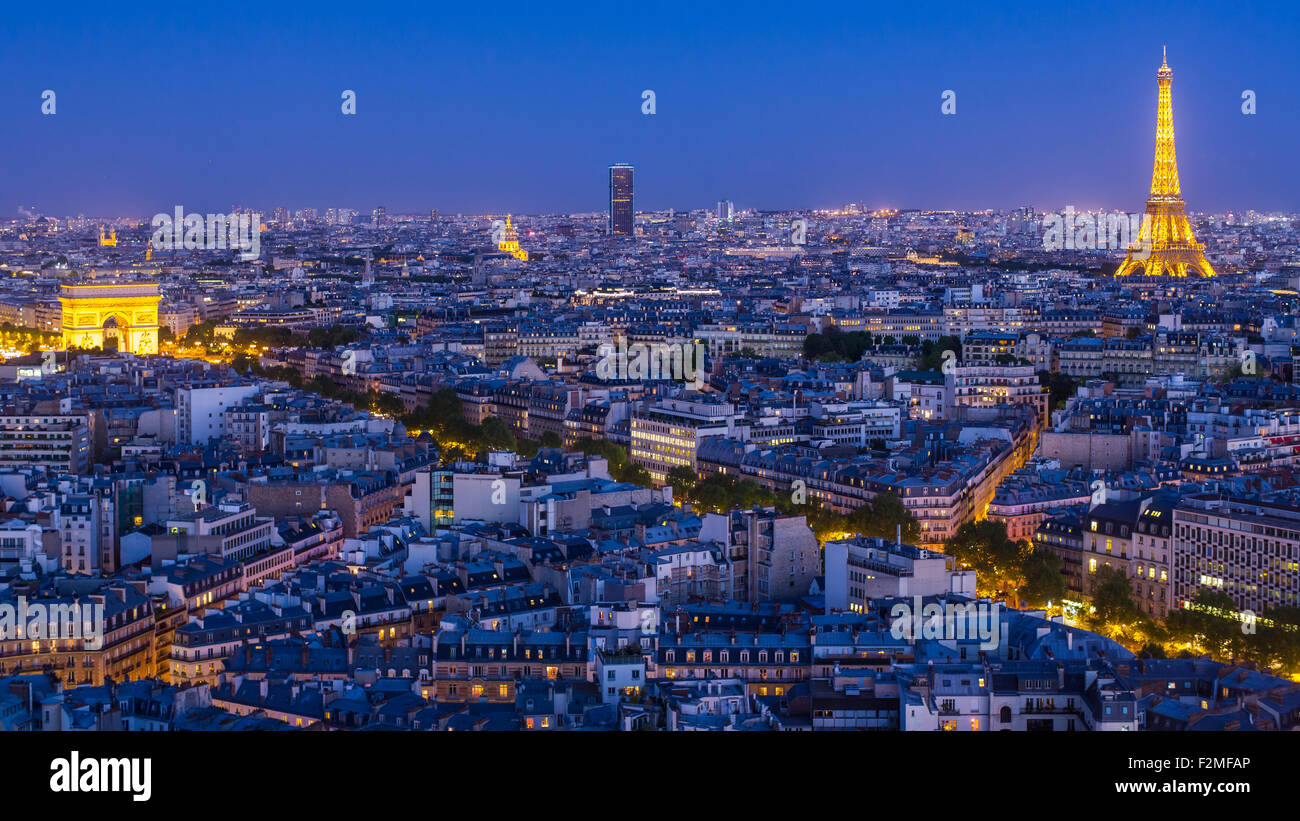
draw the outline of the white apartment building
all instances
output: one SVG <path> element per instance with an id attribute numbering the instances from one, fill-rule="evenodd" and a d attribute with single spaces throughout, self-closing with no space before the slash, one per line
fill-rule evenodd
<path id="1" fill-rule="evenodd" d="M 900 434 L 902 410 L 899 403 L 863 401 L 828 403 L 815 402 L 811 403 L 812 435 L 813 440 L 830 440 L 839 445 L 866 447 L 874 440 L 896 440 Z"/>
<path id="2" fill-rule="evenodd" d="M 865 612 L 870 600 L 893 597 L 900 598 L 954 594 L 975 598 L 975 573 L 971 570 L 958 570 L 954 557 L 938 552 L 877 538 L 862 537 L 840 541 L 828 541 L 824 546 L 826 587 L 825 598 L 827 612 Z"/>
<path id="3" fill-rule="evenodd" d="M 240 385 L 234 386 L 199 388 L 177 388 L 175 397 L 179 426 L 178 439 L 181 444 L 192 445 L 206 445 L 210 440 L 219 439 L 225 435 L 226 410 L 256 396 L 260 389 L 257 385 Z"/>
<path id="4" fill-rule="evenodd" d="M 665 399 L 631 414 L 631 440 L 630 459 L 648 470 L 655 484 L 663 484 L 670 469 L 676 466 L 686 466 L 698 472 L 696 457 L 699 442 L 709 436 L 736 436 L 738 418 L 734 404 L 726 402 L 686 399 Z"/>
<path id="5" fill-rule="evenodd" d="M 1209 590 L 1227 594 L 1239 609 L 1239 613 L 1222 615 L 1239 619 L 1241 611 L 1250 611 L 1264 618 L 1270 609 L 1300 606 L 1300 508 L 1257 500 L 1203 496 L 1184 500 L 1173 509 L 1173 606 L 1191 607 L 1199 590 Z"/>

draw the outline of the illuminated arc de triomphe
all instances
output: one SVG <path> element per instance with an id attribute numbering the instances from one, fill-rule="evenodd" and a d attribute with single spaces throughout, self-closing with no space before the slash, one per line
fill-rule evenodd
<path id="1" fill-rule="evenodd" d="M 118 350 L 140 354 L 158 353 L 158 307 L 161 299 L 157 283 L 107 283 L 86 285 L 61 285 L 60 301 L 62 306 L 62 337 L 64 348 L 102 348 L 111 338 L 116 340 Z"/>

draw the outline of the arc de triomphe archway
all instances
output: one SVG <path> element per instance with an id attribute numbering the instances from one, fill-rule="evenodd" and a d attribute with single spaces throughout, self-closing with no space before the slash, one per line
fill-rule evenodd
<path id="1" fill-rule="evenodd" d="M 79 347 L 88 348 L 103 347 L 105 340 L 105 325 L 110 325 L 109 336 L 116 335 L 119 351 L 141 354 L 158 353 L 158 306 L 161 299 L 156 283 L 110 283 L 85 285 L 62 285 L 60 299 L 62 306 L 62 337 L 65 348 Z"/>

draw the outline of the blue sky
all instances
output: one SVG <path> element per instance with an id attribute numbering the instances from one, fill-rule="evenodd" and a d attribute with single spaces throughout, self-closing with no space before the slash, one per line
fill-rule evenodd
<path id="1" fill-rule="evenodd" d="M 875 206 L 954 208 L 1073 205 L 1141 211 L 1149 181 L 1154 137 L 1155 75 L 1164 43 L 1174 72 L 1174 111 L 1183 191 L 1191 210 L 1300 210 L 1300 177 L 1295 150 L 1300 124 L 1299 10 L 1295 4 L 1071 3 L 839 3 L 377 4 L 70 4 L 8 7 L 0 54 L 0 215 L 27 204 L 53 215 L 146 215 L 184 205 L 187 209 L 375 207 L 401 212 L 578 212 L 604 209 L 607 165 L 620 160 L 637 165 L 637 208 L 704 208 L 725 197 L 743 208 L 816 208 L 858 201 Z M 357 91 L 357 116 L 339 113 L 343 89 Z M 657 114 L 641 115 L 641 90 L 657 92 Z M 43 89 L 57 92 L 57 114 L 40 114 Z M 1257 114 L 1241 114 L 1242 90 L 1257 92 Z M 957 114 L 939 113 L 944 89 L 956 91 Z"/>

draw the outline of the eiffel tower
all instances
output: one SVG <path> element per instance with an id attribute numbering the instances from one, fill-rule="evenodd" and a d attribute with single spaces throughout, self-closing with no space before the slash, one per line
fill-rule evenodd
<path id="1" fill-rule="evenodd" d="M 1172 70 L 1167 66 L 1167 54 L 1157 74 L 1158 86 L 1157 136 L 1151 190 L 1138 236 L 1115 275 L 1124 276 L 1140 272 L 1149 276 L 1167 275 L 1181 277 L 1194 273 L 1209 277 L 1216 275 L 1203 253 L 1204 245 L 1197 242 L 1185 213 L 1185 204 L 1181 194 L 1175 151 L 1172 111 Z"/>

